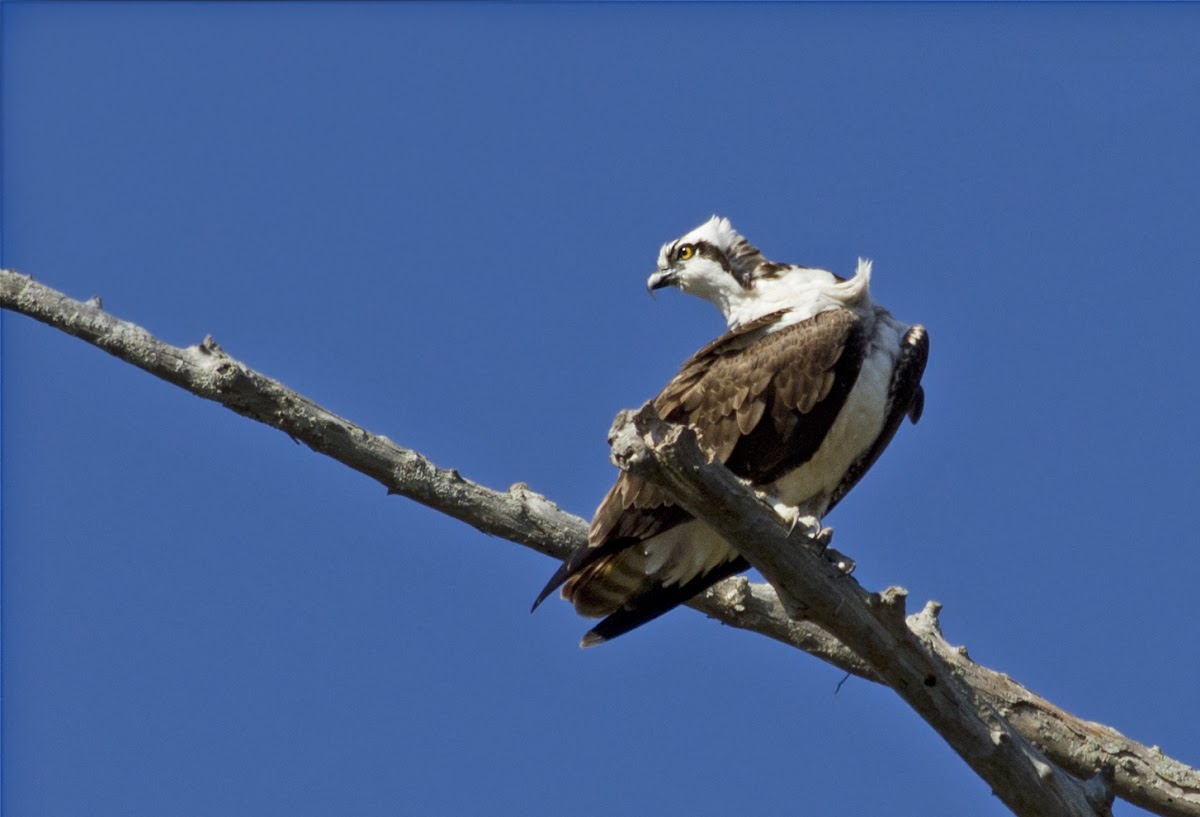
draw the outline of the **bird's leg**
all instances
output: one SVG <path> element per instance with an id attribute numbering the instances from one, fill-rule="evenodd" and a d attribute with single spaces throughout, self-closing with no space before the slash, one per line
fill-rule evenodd
<path id="1" fill-rule="evenodd" d="M 801 508 L 787 504 L 767 492 L 756 491 L 757 496 L 771 506 L 783 522 L 789 526 L 789 537 L 798 531 L 818 554 L 823 556 L 843 574 L 850 575 L 856 567 L 855 561 L 849 557 L 830 547 L 833 535 L 833 528 L 822 526 L 820 519 L 810 514 L 804 514 Z"/>
<path id="2" fill-rule="evenodd" d="M 832 530 L 822 528 L 820 521 L 815 515 L 805 514 L 800 507 L 787 504 L 770 492 L 755 489 L 755 493 L 757 497 L 771 507 L 779 518 L 788 526 L 789 536 L 797 532 L 798 527 L 801 534 L 815 544 L 820 545 L 822 551 L 829 538 L 822 545 L 821 538 L 826 529 L 831 536 Z"/>
<path id="3" fill-rule="evenodd" d="M 780 502 L 774 502 L 771 506 L 775 512 L 788 527 L 790 536 L 798 533 L 816 544 L 820 545 L 823 530 L 819 519 L 813 515 L 804 514 L 800 508 Z"/>

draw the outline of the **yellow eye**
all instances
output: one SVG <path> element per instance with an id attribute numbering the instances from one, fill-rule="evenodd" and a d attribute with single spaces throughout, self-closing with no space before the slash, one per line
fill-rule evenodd
<path id="1" fill-rule="evenodd" d="M 683 261 L 689 260 L 691 258 L 695 255 L 695 246 L 688 244 L 690 245 L 684 245 L 678 249 L 678 258 Z"/>

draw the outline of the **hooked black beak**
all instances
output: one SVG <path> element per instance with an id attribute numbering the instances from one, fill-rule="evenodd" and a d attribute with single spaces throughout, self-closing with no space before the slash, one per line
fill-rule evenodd
<path id="1" fill-rule="evenodd" d="M 655 290 L 678 284 L 678 270 L 672 268 L 664 270 L 658 270 L 651 275 L 647 281 L 647 291 L 652 295 Z"/>

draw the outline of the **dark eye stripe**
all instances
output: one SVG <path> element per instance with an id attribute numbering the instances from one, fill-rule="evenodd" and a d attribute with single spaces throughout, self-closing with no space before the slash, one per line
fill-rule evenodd
<path id="1" fill-rule="evenodd" d="M 705 241 L 699 241 L 695 246 L 697 253 L 702 256 L 717 262 L 727 272 L 731 272 L 731 266 L 726 256 L 717 247 L 710 243 Z"/>
<path id="2" fill-rule="evenodd" d="M 752 268 L 736 265 L 716 246 L 706 241 L 702 241 L 695 244 L 698 254 L 717 262 L 723 270 L 731 275 L 743 289 L 748 289 L 752 286 L 753 276 Z"/>

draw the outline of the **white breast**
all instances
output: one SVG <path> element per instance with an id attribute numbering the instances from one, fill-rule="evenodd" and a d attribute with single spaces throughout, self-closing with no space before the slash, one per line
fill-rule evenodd
<path id="1" fill-rule="evenodd" d="M 905 327 L 883 312 L 876 323 L 861 370 L 844 406 L 812 459 L 774 484 L 772 491 L 784 504 L 798 507 L 802 513 L 821 517 L 827 509 L 830 498 L 853 463 L 869 450 L 882 431 L 886 420 L 892 376 Z"/>

